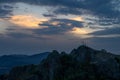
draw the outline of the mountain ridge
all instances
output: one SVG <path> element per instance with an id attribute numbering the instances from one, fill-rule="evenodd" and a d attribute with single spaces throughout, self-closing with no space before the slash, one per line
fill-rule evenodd
<path id="1" fill-rule="evenodd" d="M 95 50 L 87 46 L 83 45 L 77 48 L 78 49 L 73 49 L 70 54 L 63 52 L 59 53 L 58 51 L 54 50 L 49 54 L 48 54 L 47 58 L 42 60 L 40 64 L 36 65 L 32 64 L 33 65 L 20 66 L 12 68 L 12 69 L 9 73 L 9 74 L 2 75 L 0 76 L 0 80 L 120 80 L 120 57 L 116 55 L 110 53 L 104 50 Z"/>

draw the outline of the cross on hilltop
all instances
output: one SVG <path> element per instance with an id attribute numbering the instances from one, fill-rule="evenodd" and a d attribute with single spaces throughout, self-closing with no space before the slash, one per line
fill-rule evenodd
<path id="1" fill-rule="evenodd" d="M 86 46 L 87 45 L 87 41 L 83 40 L 82 43 L 82 45 Z"/>

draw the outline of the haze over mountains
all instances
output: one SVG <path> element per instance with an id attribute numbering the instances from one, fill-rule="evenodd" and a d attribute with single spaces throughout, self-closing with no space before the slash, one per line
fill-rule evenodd
<path id="1" fill-rule="evenodd" d="M 104 50 L 95 50 L 91 48 L 84 45 L 81 46 L 76 49 L 73 49 L 69 54 L 64 52 L 60 53 L 54 49 L 53 52 L 49 53 L 48 57 L 43 59 L 42 62 L 40 58 L 40 63 L 35 65 L 34 64 L 30 65 L 20 66 L 12 68 L 12 70 L 10 70 L 9 74 L 5 74 L 0 76 L 0 80 L 120 80 L 120 57 L 119 55 L 115 55 L 108 52 Z"/>
<path id="2" fill-rule="evenodd" d="M 39 64 L 41 60 L 45 59 L 48 55 L 50 53 L 48 52 L 44 52 L 46 53 L 42 53 L 34 55 L 29 56 L 25 55 L 8 55 L 0 56 L 0 74 L 6 73 L 6 72 L 10 71 L 10 70 L 12 67 L 25 65 L 32 64 Z"/>

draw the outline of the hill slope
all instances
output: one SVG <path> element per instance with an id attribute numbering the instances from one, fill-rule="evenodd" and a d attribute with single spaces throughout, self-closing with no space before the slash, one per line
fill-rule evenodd
<path id="1" fill-rule="evenodd" d="M 101 51 L 95 50 L 83 45 L 76 49 L 72 50 L 70 54 L 66 54 L 65 52 L 59 53 L 55 50 L 49 54 L 47 58 L 44 60 L 38 65 L 29 65 L 20 67 L 16 67 L 11 70 L 9 74 L 2 75 L 0 78 L 0 80 L 120 80 L 120 58 L 115 55 L 109 53 L 104 50 Z"/>

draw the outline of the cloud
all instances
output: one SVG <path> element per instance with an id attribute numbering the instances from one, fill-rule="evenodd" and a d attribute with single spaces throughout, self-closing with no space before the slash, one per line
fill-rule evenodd
<path id="1" fill-rule="evenodd" d="M 81 35 L 89 34 L 89 33 L 93 32 L 93 29 L 87 28 L 83 28 L 73 27 L 71 31 L 70 32 L 70 33 L 77 34 L 80 36 Z"/>
<path id="2" fill-rule="evenodd" d="M 21 26 L 24 28 L 36 29 L 37 28 L 45 28 L 47 27 L 42 27 L 41 25 L 41 27 L 38 25 L 43 23 L 43 21 L 47 21 L 47 19 L 40 19 L 34 16 L 30 15 L 13 15 L 15 16 L 11 16 L 11 18 L 9 20 L 10 22 L 19 26 Z M 24 26 L 25 27 L 23 27 L 23 26 Z"/>
<path id="3" fill-rule="evenodd" d="M 54 14 L 65 15 L 73 14 L 74 15 L 82 15 L 83 10 L 82 12 L 81 9 L 78 9 L 74 8 L 76 9 L 73 8 L 63 7 L 59 7 L 53 11 Z"/>
<path id="4" fill-rule="evenodd" d="M 83 27 L 82 22 L 68 19 L 52 19 L 48 21 L 43 22 L 45 23 L 40 24 L 40 26 L 48 26 L 48 28 L 42 29 L 36 29 L 32 30 L 33 32 L 40 35 L 43 34 L 48 35 L 52 35 L 63 34 L 68 31 L 72 29 L 74 27 Z"/>
<path id="5" fill-rule="evenodd" d="M 12 25 L 6 25 L 9 27 L 5 28 L 5 34 L 0 34 L 0 45 L 1 43 L 0 50 L 1 48 L 4 52 L 7 51 L 12 52 L 11 50 L 18 52 L 22 52 L 26 51 L 35 53 L 36 50 L 50 50 L 54 49 L 69 50 L 73 48 L 74 47 L 79 46 L 80 42 L 84 39 L 86 39 L 90 41 L 89 45 L 99 48 L 103 47 L 109 49 L 107 50 L 115 51 L 119 51 L 119 41 L 120 37 L 119 36 L 120 32 L 118 27 L 120 23 L 120 8 L 119 4 L 120 4 L 119 0 L 11 0 L 0 0 L 0 21 L 5 20 L 9 20 Z M 25 3 L 23 8 L 16 8 L 22 5 L 20 4 L 14 9 L 13 10 L 14 4 L 18 3 L 19 2 Z M 30 4 L 27 8 L 31 6 L 31 3 L 34 6 L 40 6 L 28 9 L 30 10 L 26 9 L 26 8 L 26 3 Z M 46 12 L 46 8 L 43 9 L 39 7 L 46 7 L 46 6 L 51 8 L 47 11 Z M 34 12 L 34 16 L 30 17 L 27 13 L 31 13 Z M 40 20 L 41 16 L 47 18 L 47 20 Z M 9 5 L 7 5 L 7 3 L 12 4 L 13 6 Z M 17 11 L 13 14 L 14 10 L 18 10 Z M 25 10 L 25 12 L 21 13 L 19 13 L 23 11 Z M 38 17 L 39 16 L 36 17 L 35 15 L 41 15 Z M 72 16 L 77 16 L 73 18 Z M 88 28 L 86 30 L 85 26 L 86 27 Z M 20 9 L 24 9 L 22 10 L 20 11 Z M 18 15 L 21 14 L 23 15 Z M 26 20 L 29 19 L 28 21 Z M 66 33 L 69 32 L 68 34 Z M 35 48 L 37 49 L 32 49 Z"/>
<path id="6" fill-rule="evenodd" d="M 100 1 L 96 0 L 98 1 L 94 0 L 33 0 L 35 1 L 31 0 L 13 0 L 12 2 L 11 1 L 7 0 L 2 1 L 0 2 L 11 2 L 12 3 L 13 2 L 22 2 L 34 4 L 38 5 L 49 6 L 57 6 L 59 10 L 58 11 L 62 13 L 62 12 L 66 12 L 72 13 L 74 9 L 74 12 L 79 11 L 79 15 L 81 10 L 82 13 L 83 10 L 87 10 L 92 12 L 94 14 L 98 15 L 111 17 L 112 16 L 118 16 L 118 15 L 117 11 L 113 10 L 113 7 L 117 5 L 111 3 L 114 1 L 114 3 L 118 1 L 110 0 L 98 0 Z M 68 12 L 67 10 L 68 8 Z M 71 9 L 71 12 L 70 11 Z"/>
<path id="7" fill-rule="evenodd" d="M 119 34 L 120 36 L 120 27 L 114 27 L 112 28 L 106 29 L 92 33 L 94 35 L 112 35 Z"/>
<path id="8" fill-rule="evenodd" d="M 99 25 L 108 25 L 106 26 L 113 24 L 119 24 L 120 20 L 120 11 L 118 10 L 120 7 L 120 6 L 118 6 L 120 3 L 119 1 L 113 0 L 13 0 L 12 2 L 8 0 L 4 0 L 6 1 L 1 1 L 1 3 L 8 2 L 12 3 L 17 2 L 22 2 L 26 3 L 31 4 L 42 6 L 48 6 L 52 8 L 51 11 L 53 12 L 48 11 L 51 13 L 49 14 L 50 13 L 46 14 L 43 14 L 43 16 L 48 17 L 55 17 L 52 15 L 61 15 L 59 14 L 66 15 L 71 15 L 69 14 L 76 15 L 80 15 L 78 16 L 85 15 L 92 15 L 97 17 L 101 20 L 100 21 Z M 117 6 L 117 11 L 116 9 Z"/>
<path id="9" fill-rule="evenodd" d="M 96 31 L 88 34 L 88 35 L 92 35 L 91 39 L 92 38 L 120 38 L 120 27 L 111 27 L 113 28 L 108 28 Z"/>
<path id="10" fill-rule="evenodd" d="M 1 36 L 3 38 L 8 38 L 15 39 L 19 39 L 23 40 L 27 39 L 31 40 L 33 39 L 40 40 L 38 39 L 44 40 L 49 39 L 49 36 L 45 36 L 44 34 L 40 35 L 36 34 L 35 35 L 33 31 L 37 29 L 26 28 L 28 29 L 24 28 L 22 28 L 18 26 L 8 26 L 10 27 L 6 28 L 6 32 L 5 33 L 1 33 L 0 37 Z M 40 28 L 39 27 L 39 29 L 40 29 Z M 18 40 L 18 41 L 19 41 L 20 40 Z"/>
<path id="11" fill-rule="evenodd" d="M 44 17 L 57 17 L 55 15 L 51 14 L 43 14 Z"/>
<path id="12" fill-rule="evenodd" d="M 84 22 L 84 19 L 80 16 L 73 18 L 70 19 L 73 20 L 83 22 Z"/>
<path id="13" fill-rule="evenodd" d="M 13 15 L 11 14 L 12 10 L 13 7 L 10 5 L 8 5 L 4 4 L 4 5 L 0 3 L 0 18 L 7 18 L 9 14 L 10 15 Z"/>

